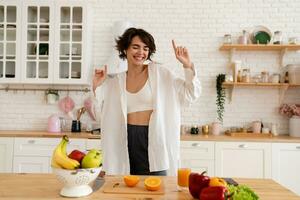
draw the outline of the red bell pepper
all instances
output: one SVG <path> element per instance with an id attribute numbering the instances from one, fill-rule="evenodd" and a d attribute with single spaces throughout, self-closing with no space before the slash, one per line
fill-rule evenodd
<path id="1" fill-rule="evenodd" d="M 229 199 L 228 193 L 226 188 L 222 186 L 214 186 L 212 187 L 207 187 L 202 190 L 199 196 L 199 199 L 202 200 L 225 200 Z"/>
<path id="2" fill-rule="evenodd" d="M 200 194 L 202 190 L 202 189 L 208 187 L 210 178 L 209 177 L 204 175 L 206 173 L 204 170 L 204 172 L 200 174 L 196 173 L 190 173 L 189 178 L 189 191 L 190 193 L 193 197 L 198 199 Z"/>

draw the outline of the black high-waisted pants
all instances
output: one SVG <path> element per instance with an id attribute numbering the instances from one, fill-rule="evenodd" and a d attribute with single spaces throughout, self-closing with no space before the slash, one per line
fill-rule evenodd
<path id="1" fill-rule="evenodd" d="M 167 175 L 166 170 L 160 171 L 150 172 L 149 168 L 148 147 L 148 126 L 136 125 L 132 125 L 128 124 L 127 126 L 128 138 L 128 148 L 130 164 L 130 174 L 135 175 L 158 175 L 163 176 Z"/>

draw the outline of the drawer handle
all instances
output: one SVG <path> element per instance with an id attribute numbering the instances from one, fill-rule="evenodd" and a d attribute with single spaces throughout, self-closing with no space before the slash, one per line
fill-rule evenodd
<path id="1" fill-rule="evenodd" d="M 241 148 L 247 148 L 247 145 L 246 144 L 242 144 L 237 147 Z"/>
<path id="2" fill-rule="evenodd" d="M 28 140 L 29 145 L 30 144 L 34 144 L 35 142 L 35 140 Z"/>
<path id="3" fill-rule="evenodd" d="M 192 146 L 195 147 L 199 147 L 201 145 L 198 143 L 193 143 Z"/>
<path id="4" fill-rule="evenodd" d="M 295 148 L 300 150 L 300 146 L 295 146 L 297 147 Z"/>

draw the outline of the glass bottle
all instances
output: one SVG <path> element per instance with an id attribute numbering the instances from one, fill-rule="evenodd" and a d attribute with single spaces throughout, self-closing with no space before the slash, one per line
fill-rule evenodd
<path id="1" fill-rule="evenodd" d="M 282 32 L 280 31 L 275 31 L 274 33 L 273 44 L 282 44 Z"/>
<path id="2" fill-rule="evenodd" d="M 242 82 L 249 83 L 250 81 L 250 69 L 243 69 L 242 76 Z"/>

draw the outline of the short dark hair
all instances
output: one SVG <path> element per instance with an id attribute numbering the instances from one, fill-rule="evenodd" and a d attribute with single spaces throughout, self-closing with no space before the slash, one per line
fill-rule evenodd
<path id="1" fill-rule="evenodd" d="M 149 49 L 148 60 L 151 60 L 151 56 L 155 53 L 156 49 L 156 48 L 153 36 L 149 33 L 142 29 L 133 28 L 129 28 L 124 32 L 122 36 L 118 37 L 118 39 L 116 39 L 116 48 L 119 52 L 119 57 L 124 60 L 126 57 L 125 50 L 127 50 L 132 41 L 132 39 L 136 36 L 137 36 L 147 45 Z"/>

